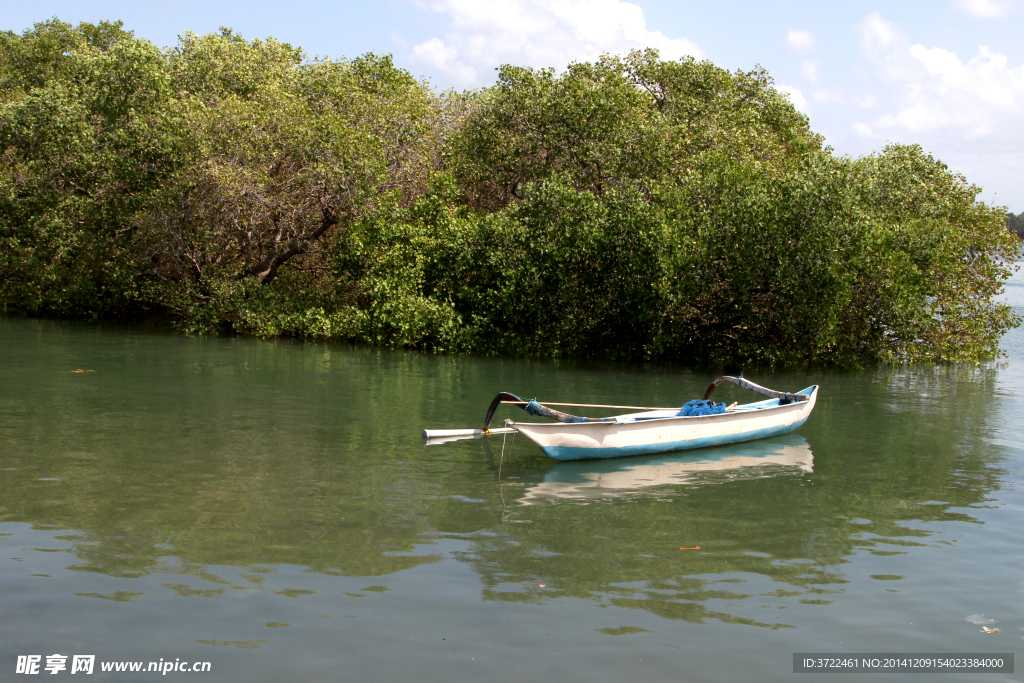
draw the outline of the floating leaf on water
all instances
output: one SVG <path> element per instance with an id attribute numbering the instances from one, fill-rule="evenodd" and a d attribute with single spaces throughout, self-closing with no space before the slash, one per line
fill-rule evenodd
<path id="1" fill-rule="evenodd" d="M 273 590 L 274 593 L 280 595 L 293 598 L 302 595 L 307 595 L 314 594 L 314 591 L 298 589 L 284 589 L 280 590 Z"/>
<path id="2" fill-rule="evenodd" d="M 73 594 L 77 596 L 98 598 L 118 602 L 130 602 L 145 593 L 140 592 L 129 591 L 117 591 L 109 594 L 77 592 Z"/>
<path id="3" fill-rule="evenodd" d="M 262 639 L 258 640 L 239 641 L 225 640 L 220 641 L 214 640 L 198 640 L 199 643 L 208 645 L 219 646 L 228 646 L 243 649 L 255 649 L 260 647 L 265 643 L 270 642 L 269 640 Z"/>
<path id="4" fill-rule="evenodd" d="M 626 626 L 616 628 L 609 628 L 593 629 L 597 632 L 612 635 L 622 635 L 646 632 L 649 630 L 638 627 Z"/>

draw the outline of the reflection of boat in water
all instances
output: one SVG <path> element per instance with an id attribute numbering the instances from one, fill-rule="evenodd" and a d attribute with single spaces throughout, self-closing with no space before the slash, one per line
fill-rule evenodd
<path id="1" fill-rule="evenodd" d="M 629 496 L 645 489 L 669 485 L 710 484 L 813 472 L 813 455 L 805 439 L 799 436 L 788 436 L 771 440 L 720 448 L 706 449 L 697 454 L 687 456 L 680 453 L 632 458 L 624 460 L 575 461 L 559 463 L 549 470 L 542 481 L 525 489 L 525 494 L 518 502 L 522 504 L 537 504 L 557 499 L 594 499 Z"/>

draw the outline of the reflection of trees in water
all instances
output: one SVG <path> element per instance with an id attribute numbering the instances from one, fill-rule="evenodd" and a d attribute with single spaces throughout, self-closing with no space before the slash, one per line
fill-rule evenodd
<path id="1" fill-rule="evenodd" d="M 76 570 L 128 577 L 169 570 L 201 575 L 206 565 L 296 565 L 327 573 L 364 576 L 386 574 L 437 560 L 435 556 L 407 556 L 430 528 L 430 505 L 440 487 L 407 457 L 416 451 L 397 450 L 395 415 L 417 422 L 426 384 L 458 371 L 452 361 L 439 363 L 410 354 L 240 340 L 174 338 L 32 321 L 12 321 L 11 348 L 39 349 L 37 358 L 26 352 L 24 376 L 15 368 L 4 372 L 25 393 L 0 397 L 0 406 L 11 421 L 3 425 L 7 437 L 0 470 L 0 522 L 26 522 L 41 528 L 77 530 L 62 537 L 73 544 Z M 74 376 L 48 356 L 66 354 L 73 343 L 78 354 L 93 357 L 94 373 Z M 417 371 L 426 360 L 433 362 L 430 375 Z"/>
<path id="2" fill-rule="evenodd" d="M 908 371 L 884 370 L 869 374 L 836 375 L 828 380 L 817 412 L 802 431 L 813 450 L 814 474 L 782 467 L 772 477 L 752 479 L 737 470 L 735 479 L 721 485 L 704 485 L 726 481 L 718 471 L 682 485 L 638 486 L 631 492 L 618 489 L 582 495 L 570 485 L 566 499 L 549 496 L 545 504 L 515 505 L 531 499 L 531 486 L 552 490 L 551 481 L 569 483 L 586 478 L 586 463 L 576 463 L 571 471 L 556 463 L 545 470 L 505 465 L 505 476 L 525 481 L 524 488 L 505 488 L 514 524 L 506 524 L 500 537 L 479 540 L 475 565 L 483 577 L 485 598 L 500 600 L 543 600 L 566 595 L 648 610 L 665 617 L 694 621 L 713 619 L 780 627 L 716 611 L 702 602 L 717 600 L 756 602 L 760 593 L 743 592 L 739 582 L 722 591 L 721 576 L 758 575 L 793 588 L 774 593 L 814 604 L 846 583 L 841 567 L 858 548 L 880 555 L 901 554 L 916 546 L 928 545 L 931 532 L 919 528 L 921 522 L 979 522 L 967 513 L 950 510 L 980 504 L 999 486 L 1003 450 L 991 444 L 996 372 L 989 368 L 925 368 Z M 501 589 L 508 583 L 535 587 L 523 594 Z M 591 467 L 608 477 L 608 462 Z M 759 442 L 767 452 L 779 449 L 771 441 Z M 623 470 L 637 467 L 628 460 L 619 461 Z M 678 551 L 678 547 L 701 546 L 701 551 Z"/>
<path id="3" fill-rule="evenodd" d="M 61 502 L 39 498 L 41 486 L 25 486 L 26 501 L 6 497 L 3 521 L 28 521 L 40 526 L 80 530 L 64 538 L 73 542 L 76 563 L 68 568 L 126 577 L 172 570 L 217 582 L 217 577 L 205 572 L 206 565 L 267 566 L 282 564 L 304 566 L 318 572 L 360 576 L 382 575 L 438 560 L 436 556 L 393 554 L 411 552 L 430 526 L 421 483 L 407 480 L 400 467 L 377 467 L 370 482 L 354 485 L 349 478 L 332 473 L 330 465 L 303 457 L 283 458 L 270 457 L 188 463 L 187 471 L 177 471 L 183 463 L 156 463 L 146 459 L 136 462 L 121 458 L 109 467 L 61 468 L 47 493 Z M 35 484 L 31 469 L 25 478 Z"/>
<path id="4" fill-rule="evenodd" d="M 766 593 L 810 601 L 843 587 L 842 564 L 859 548 L 883 554 L 930 542 L 917 522 L 977 521 L 956 509 L 980 503 L 1000 486 L 1002 449 L 991 444 L 997 373 L 989 368 L 948 368 L 820 373 L 822 394 L 813 417 L 797 435 L 813 453 L 813 475 L 796 466 L 739 473 L 708 472 L 689 484 L 656 486 L 625 495 L 518 505 L 557 466 L 521 439 L 504 465 L 503 482 L 525 483 L 524 487 L 496 487 L 498 456 L 482 441 L 410 449 L 409 425 L 475 425 L 499 381 L 502 388 L 559 385 L 564 395 L 636 401 L 640 374 L 578 369 L 560 374 L 555 365 L 424 356 L 329 347 L 138 335 L 64 327 L 77 347 L 118 347 L 93 354 L 106 359 L 85 376 L 50 370 L 55 363 L 29 357 L 49 353 L 45 336 L 12 337 L 5 376 L 25 392 L 0 396 L 4 445 L 0 475 L 0 520 L 75 531 L 60 536 L 74 545 L 69 568 L 125 578 L 171 571 L 207 580 L 211 592 L 232 584 L 208 570 L 212 565 L 244 567 L 250 586 L 277 565 L 305 566 L 318 573 L 357 576 L 383 575 L 439 560 L 420 549 L 438 534 L 470 539 L 473 550 L 455 556 L 479 571 L 486 599 L 539 601 L 562 595 L 648 610 L 672 618 L 742 620 L 713 601 L 752 603 Z M 706 380 L 655 375 L 658 402 L 668 395 L 700 395 Z M 772 386 L 807 386 L 807 378 L 776 374 Z M 481 396 L 479 405 L 466 398 L 468 387 Z M 762 590 L 760 577 L 781 585 Z M 172 589 L 187 592 L 196 588 L 175 583 Z M 39 331 L 40 322 L 15 323 Z"/>

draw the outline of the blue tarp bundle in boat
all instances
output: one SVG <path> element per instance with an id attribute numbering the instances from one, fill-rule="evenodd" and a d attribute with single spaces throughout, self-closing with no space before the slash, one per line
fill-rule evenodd
<path id="1" fill-rule="evenodd" d="M 622 417 L 596 418 L 581 417 L 560 412 L 552 409 L 533 399 L 520 406 L 530 415 L 552 418 L 567 423 L 599 422 L 612 421 L 622 421 Z M 678 416 L 699 416 L 721 414 L 727 411 L 725 403 L 718 403 L 708 400 L 692 400 L 681 407 Z M 507 395 L 518 401 L 523 400 L 513 395 Z M 654 419 L 647 417 L 641 417 L 636 419 Z"/>
<path id="2" fill-rule="evenodd" d="M 725 403 L 715 403 L 710 400 L 692 400 L 682 406 L 678 414 L 680 416 L 696 416 L 711 415 L 725 413 L 727 407 Z"/>

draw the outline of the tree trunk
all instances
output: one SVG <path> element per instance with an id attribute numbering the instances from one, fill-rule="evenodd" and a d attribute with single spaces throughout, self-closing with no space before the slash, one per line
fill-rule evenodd
<path id="1" fill-rule="evenodd" d="M 332 227 L 338 224 L 340 219 L 339 212 L 333 207 L 325 207 L 322 211 L 323 218 L 317 229 L 311 232 L 297 235 L 287 242 L 283 251 L 278 251 L 276 243 L 270 254 L 260 263 L 244 271 L 237 276 L 238 280 L 253 276 L 258 277 L 261 284 L 268 285 L 276 278 L 282 265 L 294 257 L 306 252 L 313 243 L 322 236 Z"/>

